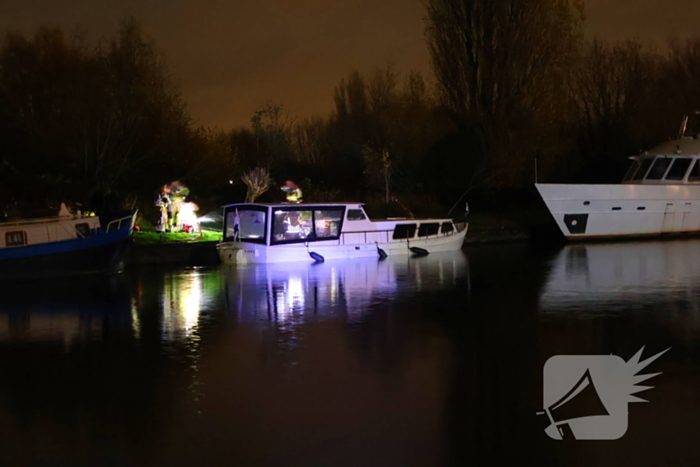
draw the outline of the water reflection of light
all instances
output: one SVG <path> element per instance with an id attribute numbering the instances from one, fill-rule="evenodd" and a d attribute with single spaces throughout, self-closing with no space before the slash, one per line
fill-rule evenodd
<path id="1" fill-rule="evenodd" d="M 183 333 L 188 337 L 197 326 L 202 303 L 203 293 L 201 272 L 189 271 L 181 274 L 166 276 L 162 306 L 164 315 L 163 323 L 164 333 L 169 336 L 173 336 L 179 333 Z"/>
<path id="2" fill-rule="evenodd" d="M 287 300 L 290 310 L 299 310 L 303 311 L 304 305 L 304 288 L 301 277 L 297 275 L 289 276 L 287 291 Z"/>
<path id="3" fill-rule="evenodd" d="M 463 277 L 468 283 L 468 269 L 467 258 L 462 254 L 443 254 L 437 253 L 423 258 L 397 257 L 379 261 L 373 259 L 345 261 L 330 261 L 320 264 L 278 263 L 255 265 L 241 265 L 225 268 L 229 305 L 241 319 L 265 320 L 270 319 L 280 324 L 302 316 L 313 316 L 338 313 L 352 321 L 360 320 L 374 306 L 382 306 L 402 293 L 412 293 L 417 290 L 433 290 L 457 284 L 458 277 Z"/>
<path id="4" fill-rule="evenodd" d="M 132 298 L 131 302 L 131 306 L 132 328 L 134 333 L 134 337 L 138 340 L 141 336 L 141 329 L 137 303 L 136 299 Z"/>
<path id="5" fill-rule="evenodd" d="M 330 294 L 331 306 L 333 306 L 336 304 L 338 297 L 338 288 L 337 286 L 338 282 L 336 268 L 331 268 Z"/>

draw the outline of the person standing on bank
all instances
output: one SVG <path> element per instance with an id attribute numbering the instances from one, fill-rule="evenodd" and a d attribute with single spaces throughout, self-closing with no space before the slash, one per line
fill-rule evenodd
<path id="1" fill-rule="evenodd" d="M 158 222 L 155 230 L 159 233 L 164 233 L 169 226 L 169 211 L 171 202 L 169 198 L 170 190 L 168 185 L 164 185 L 161 190 L 156 200 L 155 204 L 159 209 L 159 215 Z"/>

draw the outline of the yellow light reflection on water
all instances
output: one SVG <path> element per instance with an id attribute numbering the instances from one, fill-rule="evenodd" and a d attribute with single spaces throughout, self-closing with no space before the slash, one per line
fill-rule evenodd
<path id="1" fill-rule="evenodd" d="M 141 330 L 140 320 L 138 312 L 137 300 L 133 297 L 131 301 L 131 307 L 132 327 L 134 334 L 134 338 L 139 339 L 140 338 Z"/>
<path id="2" fill-rule="evenodd" d="M 170 336 L 184 333 L 187 337 L 196 329 L 199 319 L 203 296 L 203 287 L 201 273 L 193 270 L 175 275 L 168 275 L 165 280 L 162 306 L 163 312 L 163 330 L 165 334 Z"/>

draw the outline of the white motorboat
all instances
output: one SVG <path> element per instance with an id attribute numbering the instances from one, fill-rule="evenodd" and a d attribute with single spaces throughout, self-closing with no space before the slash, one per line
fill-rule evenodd
<path id="1" fill-rule="evenodd" d="M 633 162 L 621 184 L 539 184 L 535 185 L 564 236 L 569 240 L 581 240 L 617 237 L 647 237 L 677 234 L 700 234 L 700 148 L 700 141 L 695 137 L 681 137 L 680 139 L 666 142 L 643 154 L 631 157 Z"/>
<path id="2" fill-rule="evenodd" d="M 392 218 L 380 221 L 371 221 L 361 203 L 323 203 L 319 204 L 232 204 L 224 207 L 224 228 L 222 241 L 217 247 L 222 262 L 226 264 L 241 263 L 265 263 L 370 257 L 381 257 L 412 254 L 423 255 L 434 252 L 459 250 L 462 246 L 468 227 L 467 223 L 456 224 L 450 219 L 418 219 Z"/>

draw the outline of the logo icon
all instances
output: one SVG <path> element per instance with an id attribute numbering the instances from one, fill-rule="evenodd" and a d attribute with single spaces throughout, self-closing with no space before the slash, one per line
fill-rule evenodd
<path id="1" fill-rule="evenodd" d="M 565 439 L 610 440 L 618 439 L 626 433 L 628 425 L 628 417 L 627 404 L 631 402 L 649 402 L 632 395 L 653 387 L 636 385 L 662 373 L 636 375 L 670 348 L 640 362 L 644 346 L 627 362 L 615 355 L 558 355 L 550 357 L 545 364 L 544 371 L 543 411 L 536 414 L 546 416 L 551 424 L 544 430 L 549 437 L 559 440 Z"/>

